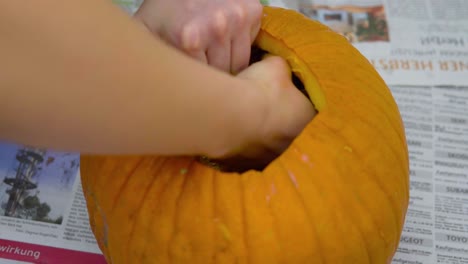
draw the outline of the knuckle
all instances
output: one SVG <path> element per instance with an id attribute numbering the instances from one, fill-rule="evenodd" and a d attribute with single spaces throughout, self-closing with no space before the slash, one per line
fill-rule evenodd
<path id="1" fill-rule="evenodd" d="M 191 23 L 187 23 L 182 26 L 182 28 L 178 36 L 179 42 L 182 48 L 186 50 L 195 50 L 199 49 L 201 44 L 200 37 L 200 32 L 196 24 Z"/>
<path id="2" fill-rule="evenodd" d="M 238 5 L 237 5 L 231 9 L 232 11 L 233 19 L 233 23 L 242 24 L 244 24 L 248 18 L 247 10 L 246 7 Z"/>
<path id="3" fill-rule="evenodd" d="M 260 20 L 263 14 L 263 5 L 259 2 L 261 1 L 250 1 L 249 12 L 250 10 L 251 16 L 255 21 Z"/>
<path id="4" fill-rule="evenodd" d="M 288 67 L 288 64 L 286 60 L 279 56 L 275 55 L 270 55 L 266 57 L 270 62 L 272 66 L 281 68 L 285 68 Z"/>
<path id="5" fill-rule="evenodd" d="M 217 10 L 213 13 L 212 28 L 214 31 L 216 35 L 220 36 L 220 37 L 224 35 L 227 29 L 228 25 L 227 16 L 225 12 L 221 9 Z"/>

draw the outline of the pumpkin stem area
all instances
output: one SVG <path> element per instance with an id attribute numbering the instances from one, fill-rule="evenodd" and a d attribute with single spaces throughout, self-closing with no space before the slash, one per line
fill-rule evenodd
<path id="1" fill-rule="evenodd" d="M 275 157 L 265 157 L 265 159 L 261 161 L 254 161 L 236 158 L 231 160 L 214 160 L 207 157 L 198 157 L 197 161 L 207 166 L 223 172 L 229 172 L 242 173 L 251 170 L 262 171 L 275 159 L 280 155 L 276 155 Z M 251 55 L 249 65 L 254 63 L 260 61 L 267 52 L 255 46 L 251 47 Z M 303 83 L 296 75 L 292 74 L 292 81 L 296 88 L 299 90 L 312 102 L 307 92 Z"/>

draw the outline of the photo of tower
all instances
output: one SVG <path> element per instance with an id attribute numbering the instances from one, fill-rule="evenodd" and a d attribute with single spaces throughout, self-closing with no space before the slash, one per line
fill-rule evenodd
<path id="1" fill-rule="evenodd" d="M 56 224 L 61 224 L 65 208 L 69 205 L 67 204 L 71 199 L 72 189 L 79 167 L 79 155 L 72 153 L 65 153 L 48 151 L 44 149 L 35 148 L 10 144 L 0 144 L 0 216 L 12 217 Z"/>

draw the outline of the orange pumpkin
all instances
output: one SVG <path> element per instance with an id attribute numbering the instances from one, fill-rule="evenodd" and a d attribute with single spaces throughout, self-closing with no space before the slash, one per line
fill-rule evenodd
<path id="1" fill-rule="evenodd" d="M 101 249 L 109 263 L 269 263 L 335 263 L 390 263 L 398 245 L 409 200 L 409 164 L 404 129 L 396 103 L 384 82 L 366 59 L 342 37 L 325 26 L 291 10 L 266 7 L 261 29 L 255 44 L 260 49 L 287 59 L 294 73 L 301 81 L 319 113 L 296 138 L 290 147 L 262 171 L 252 170 L 242 173 L 220 171 L 201 163 L 195 158 L 147 156 L 81 156 L 82 185 L 88 206 L 91 226 Z"/>

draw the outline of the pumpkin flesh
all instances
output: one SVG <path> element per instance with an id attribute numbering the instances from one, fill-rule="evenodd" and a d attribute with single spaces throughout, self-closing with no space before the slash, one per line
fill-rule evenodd
<path id="1" fill-rule="evenodd" d="M 202 164 L 194 157 L 124 156 L 99 156 L 81 155 L 81 175 L 84 194 L 87 200 L 91 226 L 101 249 L 109 263 L 333 263 L 390 263 L 398 245 L 409 200 L 409 162 L 403 124 L 396 104 L 388 88 L 369 62 L 342 37 L 323 25 L 293 11 L 265 6 L 261 30 L 255 43 L 260 49 L 286 59 L 295 75 L 302 81 L 311 100 L 319 113 L 296 138 L 288 149 L 261 171 L 252 170 L 242 173 L 220 171 Z"/>

